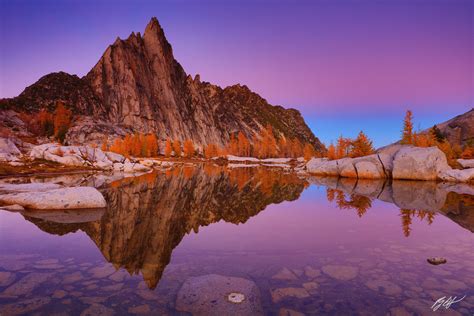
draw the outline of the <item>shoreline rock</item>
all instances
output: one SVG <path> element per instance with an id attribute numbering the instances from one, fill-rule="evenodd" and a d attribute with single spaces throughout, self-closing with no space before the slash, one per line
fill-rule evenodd
<path id="1" fill-rule="evenodd" d="M 44 187 L 36 183 L 37 190 L 33 191 L 30 186 L 30 190 L 24 190 L 25 185 L 19 185 L 18 191 L 14 191 L 14 185 L 9 185 L 10 193 L 0 195 L 0 202 L 9 205 L 19 205 L 25 208 L 38 209 L 80 209 L 103 208 L 107 205 L 104 197 L 98 190 L 92 187 L 77 187 L 55 188 L 51 189 L 51 184 L 48 184 Z"/>
<path id="2" fill-rule="evenodd" d="M 11 139 L 7 138 L 0 137 L 0 162 L 4 162 L 13 163 L 18 162 L 20 157 L 21 157 L 21 152 L 17 147 L 13 141 Z"/>
<path id="3" fill-rule="evenodd" d="M 30 158 L 35 159 L 43 159 L 69 166 L 86 167 L 91 167 L 107 171 L 122 171 L 126 173 L 130 173 L 143 172 L 151 170 L 151 166 L 146 166 L 137 162 L 133 162 L 119 154 L 111 152 L 105 152 L 98 148 L 94 148 L 89 146 L 64 146 L 52 143 L 48 143 L 33 147 L 30 153 Z"/>
<path id="4" fill-rule="evenodd" d="M 334 160 L 328 160 L 325 158 L 313 158 L 306 163 L 305 167 L 307 172 L 312 175 L 325 176 L 332 176 L 345 178 L 374 179 L 413 180 L 437 180 L 453 182 L 467 182 L 474 181 L 474 168 L 469 168 L 461 170 L 453 169 L 448 165 L 446 157 L 444 153 L 436 147 L 416 147 L 410 146 L 398 145 L 383 150 L 376 154 L 355 158 L 345 158 Z M 470 165 L 465 163 L 463 166 Z"/>

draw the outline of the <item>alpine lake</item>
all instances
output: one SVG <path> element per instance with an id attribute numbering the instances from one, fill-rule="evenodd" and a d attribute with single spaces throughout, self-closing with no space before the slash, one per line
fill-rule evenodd
<path id="1" fill-rule="evenodd" d="M 226 168 L 205 163 L 179 166 L 134 177 L 118 179 L 102 174 L 85 174 L 9 179 L 18 182 L 48 182 L 97 187 L 107 200 L 107 209 L 0 212 L 0 315 L 314 315 L 474 315 L 474 186 L 420 181 L 383 181 L 303 176 L 277 168 L 263 167 Z M 431 264 L 429 258 L 446 258 L 445 264 Z"/>

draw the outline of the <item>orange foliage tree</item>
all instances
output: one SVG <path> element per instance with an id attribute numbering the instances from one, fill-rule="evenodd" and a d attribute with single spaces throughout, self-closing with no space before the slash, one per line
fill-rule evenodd
<path id="1" fill-rule="evenodd" d="M 146 155 L 148 157 L 154 157 L 158 156 L 159 148 L 158 140 L 155 134 L 149 134 L 145 136 L 146 150 L 147 148 Z"/>
<path id="2" fill-rule="evenodd" d="M 192 140 L 188 139 L 186 139 L 183 146 L 183 152 L 185 157 L 190 158 L 194 156 L 195 152 L 194 144 L 193 144 Z"/>
<path id="3" fill-rule="evenodd" d="M 44 109 L 41 109 L 37 115 L 37 120 L 39 127 L 39 131 L 41 135 L 50 136 L 54 135 L 54 120 L 53 115 L 43 108 Z"/>
<path id="4" fill-rule="evenodd" d="M 212 143 L 210 143 L 204 147 L 204 154 L 205 158 L 209 159 L 213 157 L 215 157 L 219 155 L 219 149 L 217 145 Z"/>
<path id="5" fill-rule="evenodd" d="M 158 154 L 158 141 L 155 134 L 150 134 L 148 135 L 136 133 L 132 135 L 128 134 L 123 138 L 116 138 L 110 147 L 110 151 L 118 153 L 123 155 L 127 157 L 131 156 L 142 157 L 156 157 Z M 104 143 L 101 147 L 104 148 Z"/>
<path id="6" fill-rule="evenodd" d="M 352 143 L 351 150 L 351 154 L 350 152 L 351 157 L 360 157 L 372 154 L 374 153 L 374 149 L 372 143 L 372 141 L 361 130 L 357 137 Z"/>
<path id="7" fill-rule="evenodd" d="M 243 132 L 240 131 L 238 134 L 237 140 L 238 154 L 239 156 L 243 156 L 245 157 L 250 156 L 251 152 L 250 142 Z"/>
<path id="8" fill-rule="evenodd" d="M 468 146 L 469 145 L 465 146 L 460 156 L 464 159 L 474 159 L 474 147 Z"/>
<path id="9" fill-rule="evenodd" d="M 122 138 L 116 138 L 113 142 L 109 149 L 110 151 L 121 154 L 125 156 L 129 156 L 128 153 L 128 149 L 127 151 L 124 145 L 124 142 Z"/>
<path id="10" fill-rule="evenodd" d="M 273 133 L 272 125 L 268 124 L 265 129 L 263 135 L 263 158 L 265 158 L 276 157 L 277 153 L 277 143 Z"/>
<path id="11" fill-rule="evenodd" d="M 345 138 L 341 135 L 338 139 L 337 141 L 336 148 L 336 159 L 345 158 L 343 157 L 348 157 L 350 152 L 350 148 L 352 141 L 350 138 Z"/>
<path id="12" fill-rule="evenodd" d="M 70 126 L 72 113 L 71 110 L 67 109 L 62 101 L 57 101 L 53 119 L 54 119 L 54 136 L 62 143 L 64 142 L 66 134 Z"/>
<path id="13" fill-rule="evenodd" d="M 296 158 L 301 157 L 303 154 L 303 146 L 300 141 L 296 138 L 294 138 L 291 142 L 291 148 L 290 155 L 291 157 Z"/>
<path id="14" fill-rule="evenodd" d="M 223 148 L 218 148 L 216 155 L 215 152 L 215 148 L 210 148 L 207 145 L 204 149 L 204 153 L 206 157 L 210 157 L 206 152 L 212 152 L 212 155 L 223 156 L 230 154 L 240 156 L 251 156 L 259 158 L 290 157 L 297 158 L 297 157 L 306 156 L 306 158 L 314 157 L 318 154 L 311 144 L 302 144 L 297 138 L 289 139 L 282 135 L 277 140 L 275 136 L 271 125 L 269 124 L 261 132 L 261 134 L 254 135 L 251 142 L 241 130 L 237 135 L 234 133 L 230 134 L 229 143 Z"/>
<path id="15" fill-rule="evenodd" d="M 332 160 L 336 159 L 336 149 L 333 143 L 331 143 L 328 147 L 327 154 L 327 158 L 330 160 Z"/>
<path id="16" fill-rule="evenodd" d="M 171 140 L 169 139 L 167 139 L 165 143 L 165 148 L 164 153 L 165 157 L 170 157 L 173 151 L 172 144 Z"/>
<path id="17" fill-rule="evenodd" d="M 307 161 L 311 159 L 311 158 L 315 156 L 316 152 L 314 148 L 311 144 L 307 143 L 304 147 L 303 151 L 304 153 L 304 159 Z"/>
<path id="18" fill-rule="evenodd" d="M 290 156 L 290 148 L 289 148 L 287 139 L 283 136 L 281 136 L 278 140 L 278 151 L 280 156 L 282 157 L 286 157 Z"/>
<path id="19" fill-rule="evenodd" d="M 181 142 L 178 140 L 174 140 L 173 143 L 173 150 L 176 158 L 177 157 L 181 157 Z"/>

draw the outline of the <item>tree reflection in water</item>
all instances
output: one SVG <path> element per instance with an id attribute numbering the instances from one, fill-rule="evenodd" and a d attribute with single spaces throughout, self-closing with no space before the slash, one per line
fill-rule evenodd
<path id="1" fill-rule="evenodd" d="M 79 230 L 84 231 L 97 246 L 107 261 L 113 263 L 116 268 L 124 268 L 131 274 L 141 273 L 149 288 L 156 287 L 166 266 L 170 261 L 172 251 L 186 235 L 193 231 L 198 232 L 199 228 L 222 220 L 234 224 L 244 223 L 251 217 L 262 211 L 270 204 L 296 200 L 307 185 L 306 181 L 297 177 L 295 173 L 285 173 L 273 168 L 239 168 L 231 169 L 211 164 L 178 166 L 162 172 L 149 173 L 138 177 L 125 178 L 115 181 L 101 189 L 109 205 L 103 216 L 91 221 L 79 223 L 49 221 L 34 214 L 24 214 L 25 218 L 32 222 L 44 231 L 54 234 L 62 235 Z"/>
<path id="2" fill-rule="evenodd" d="M 358 216 L 361 217 L 372 207 L 372 199 L 366 196 L 352 193 L 353 194 L 346 194 L 341 190 L 327 188 L 326 191 L 327 200 L 330 202 L 336 202 L 337 207 L 340 209 L 351 209 L 356 210 Z M 411 230 L 412 218 L 417 218 L 422 221 L 426 218 L 428 225 L 432 224 L 435 216 L 434 212 L 423 210 L 400 209 L 400 213 L 402 224 L 402 229 L 404 236 L 409 237 Z M 348 195 L 349 199 L 346 198 Z"/>
<path id="3" fill-rule="evenodd" d="M 474 233 L 474 200 L 471 186 L 431 182 L 401 181 L 386 182 L 373 180 L 359 180 L 339 178 L 300 178 L 295 172 L 286 172 L 277 168 L 232 168 L 210 164 L 197 165 L 184 165 L 135 177 L 122 179 L 98 187 L 106 198 L 108 205 L 107 210 L 72 212 L 23 212 L 24 217 L 49 234 L 63 235 L 79 230 L 84 231 L 95 244 L 105 258 L 117 268 L 124 268 L 131 274 L 141 274 L 150 288 L 156 287 L 175 247 L 179 244 L 186 234 L 199 231 L 200 227 L 221 221 L 236 224 L 244 223 L 271 204 L 296 200 L 309 184 L 324 185 L 327 189 L 327 199 L 343 210 L 356 210 L 358 217 L 365 215 L 377 199 L 397 206 L 401 211 L 402 230 L 405 236 L 410 235 L 413 218 L 417 218 L 429 224 L 433 222 L 435 214 L 441 214 Z M 99 178 L 91 180 L 80 179 L 81 186 L 97 182 Z"/>

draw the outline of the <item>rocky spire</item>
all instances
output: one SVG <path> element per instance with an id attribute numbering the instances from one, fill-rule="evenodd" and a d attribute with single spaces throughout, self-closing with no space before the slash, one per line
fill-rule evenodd
<path id="1" fill-rule="evenodd" d="M 98 62 L 84 78 L 71 78 L 75 86 L 61 84 L 62 80 L 47 80 L 56 83 L 55 86 L 43 85 L 35 91 L 35 96 L 46 96 L 41 104 L 49 103 L 53 104 L 57 96 L 71 96 L 71 108 L 80 105 L 77 113 L 99 115 L 114 125 L 139 132 L 152 132 L 157 134 L 160 139 L 191 139 L 198 147 L 211 143 L 224 146 L 229 142 L 230 133 L 241 131 L 250 139 L 262 132 L 262 128 L 270 124 L 275 134 L 298 140 L 302 143 L 312 143 L 316 149 L 323 147 L 305 123 L 299 112 L 272 105 L 244 85 L 233 86 L 224 89 L 206 82 L 201 82 L 198 74 L 193 81 L 174 58 L 172 49 L 157 18 L 153 17 L 148 24 L 142 36 L 138 33 L 131 33 L 127 39 L 117 38 L 114 43 L 107 48 Z"/>

